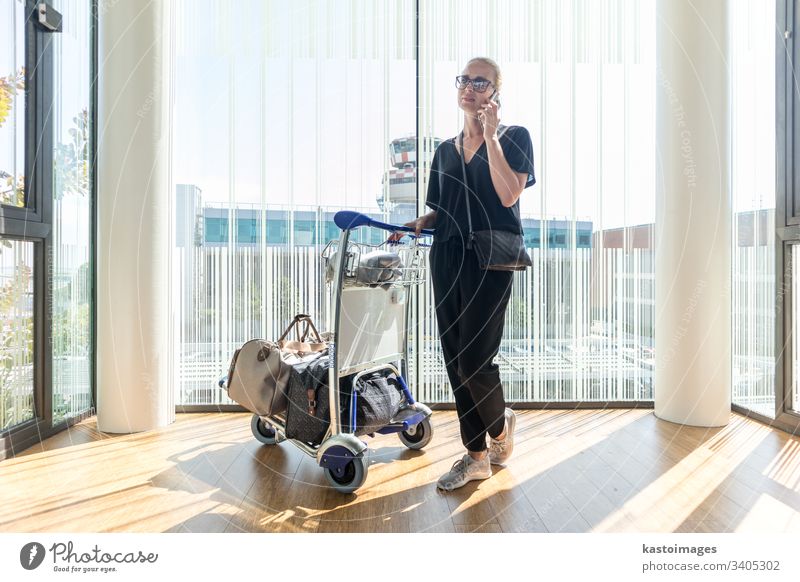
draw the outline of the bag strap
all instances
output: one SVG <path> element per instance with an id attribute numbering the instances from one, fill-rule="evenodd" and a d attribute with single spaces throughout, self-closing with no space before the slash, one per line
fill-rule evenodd
<path id="1" fill-rule="evenodd" d="M 312 321 L 311 317 L 307 314 L 297 314 L 289 324 L 279 338 L 277 342 L 283 341 L 293 328 L 295 329 L 295 335 L 299 338 L 300 342 L 305 342 L 310 332 L 313 331 L 313 337 L 316 341 L 316 343 L 324 343 Z M 305 328 L 302 333 L 299 328 L 300 323 L 306 323 Z"/>
<path id="2" fill-rule="evenodd" d="M 466 170 L 465 155 L 463 143 L 463 129 L 458 137 L 460 148 L 460 156 L 465 195 L 466 199 L 467 210 L 469 230 L 469 234 L 467 242 L 467 249 L 471 249 L 474 236 L 471 215 L 469 196 L 469 189 Z M 504 134 L 508 126 L 500 125 L 497 130 L 498 139 Z"/>
<path id="3" fill-rule="evenodd" d="M 467 249 L 471 249 L 473 236 L 474 236 L 471 215 L 469 189 L 466 170 L 464 146 L 463 145 L 463 130 L 458 136 L 460 148 L 460 157 L 466 202 L 468 219 L 469 233 L 466 246 Z"/>
<path id="4" fill-rule="evenodd" d="M 312 339 L 316 339 L 316 343 L 324 343 L 320 336 L 310 316 L 306 315 L 303 320 L 306 325 L 305 330 L 302 336 L 301 341 L 305 342 L 310 332 L 313 332 L 313 336 Z"/>
<path id="5" fill-rule="evenodd" d="M 316 396 L 316 390 L 313 388 L 307 388 L 306 392 L 308 403 L 308 414 L 312 417 L 316 416 L 315 415 L 317 405 Z"/>
<path id="6" fill-rule="evenodd" d="M 239 354 L 240 354 L 241 348 L 236 349 L 232 357 L 229 367 L 227 379 L 227 387 L 229 390 L 235 371 L 235 369 Z"/>

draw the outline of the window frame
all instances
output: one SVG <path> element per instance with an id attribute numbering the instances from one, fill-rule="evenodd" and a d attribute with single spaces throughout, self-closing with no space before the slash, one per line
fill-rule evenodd
<path id="1" fill-rule="evenodd" d="M 53 425 L 52 334 L 53 213 L 54 145 L 53 109 L 55 94 L 54 80 L 53 34 L 38 26 L 36 16 L 38 1 L 26 0 L 25 44 L 26 48 L 25 136 L 26 207 L 0 205 L 0 237 L 34 243 L 34 371 L 33 404 L 34 418 L 0 432 L 0 460 L 7 458 L 95 414 L 96 392 L 96 205 L 96 201 L 97 47 L 98 0 L 90 0 L 90 76 L 92 83 L 90 94 L 90 131 L 89 158 L 91 183 L 90 194 L 92 200 L 90 268 L 91 288 L 91 356 L 90 360 L 91 405 L 88 409 Z"/>
<path id="2" fill-rule="evenodd" d="M 800 102 L 795 99 L 792 62 L 796 62 L 795 57 L 800 51 L 793 38 L 799 13 L 795 10 L 791 0 L 777 0 L 776 15 L 776 145 L 775 267 L 777 295 L 775 305 L 775 345 L 777 350 L 775 366 L 775 410 L 773 419 L 737 404 L 732 404 L 733 410 L 792 433 L 800 432 L 800 411 L 791 411 L 793 378 L 792 357 L 795 338 L 791 337 L 792 319 L 800 315 L 792 312 L 792 300 L 793 271 L 791 245 L 800 244 L 800 184 L 796 188 L 793 161 L 795 154 L 794 142 L 800 141 L 800 119 L 795 114 L 795 109 L 800 108 Z M 786 57 L 790 51 L 793 58 Z"/>

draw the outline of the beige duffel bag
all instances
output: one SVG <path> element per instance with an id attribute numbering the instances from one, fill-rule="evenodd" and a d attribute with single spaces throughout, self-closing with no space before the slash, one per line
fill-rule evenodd
<path id="1" fill-rule="evenodd" d="M 318 358 L 327 350 L 327 343 L 321 339 L 310 317 L 306 314 L 297 314 L 277 342 L 260 339 L 250 340 L 234 353 L 229 369 L 226 387 L 230 398 L 251 411 L 261 416 L 281 414 L 286 411 L 288 389 L 294 365 Z M 297 339 L 293 340 L 286 339 L 293 328 Z"/>

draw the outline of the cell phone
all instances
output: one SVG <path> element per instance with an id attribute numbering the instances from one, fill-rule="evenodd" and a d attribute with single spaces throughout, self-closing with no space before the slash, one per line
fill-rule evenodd
<path id="1" fill-rule="evenodd" d="M 490 97 L 490 101 L 494 102 L 498 107 L 498 109 L 501 105 L 501 103 L 497 92 L 496 89 Z M 479 121 L 482 127 L 484 126 L 483 122 L 479 117 Z"/>

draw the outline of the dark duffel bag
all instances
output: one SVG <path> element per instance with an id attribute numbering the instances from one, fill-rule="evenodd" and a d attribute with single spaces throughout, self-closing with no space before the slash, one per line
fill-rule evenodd
<path id="1" fill-rule="evenodd" d="M 320 444 L 328 429 L 330 422 L 329 391 L 328 386 L 328 355 L 326 353 L 310 363 L 295 366 L 289 382 L 286 437 L 315 445 Z M 394 373 L 384 370 L 362 376 L 355 387 L 357 394 L 355 434 L 359 436 L 372 433 L 387 425 L 398 413 L 403 402 L 399 381 Z M 350 423 L 350 399 L 353 375 L 340 378 L 342 425 L 345 431 Z"/>
<path id="2" fill-rule="evenodd" d="M 310 362 L 295 366 L 290 376 L 288 392 L 288 407 L 286 421 L 286 437 L 315 445 L 320 443 L 324 437 L 330 423 L 330 417 L 328 381 L 328 356 L 326 352 L 318 358 Z"/>
<path id="3" fill-rule="evenodd" d="M 373 433 L 387 425 L 398 413 L 403 402 L 403 398 L 399 382 L 395 374 L 386 370 L 381 370 L 361 377 L 355 387 L 357 396 L 356 409 L 356 435 L 361 435 Z"/>

